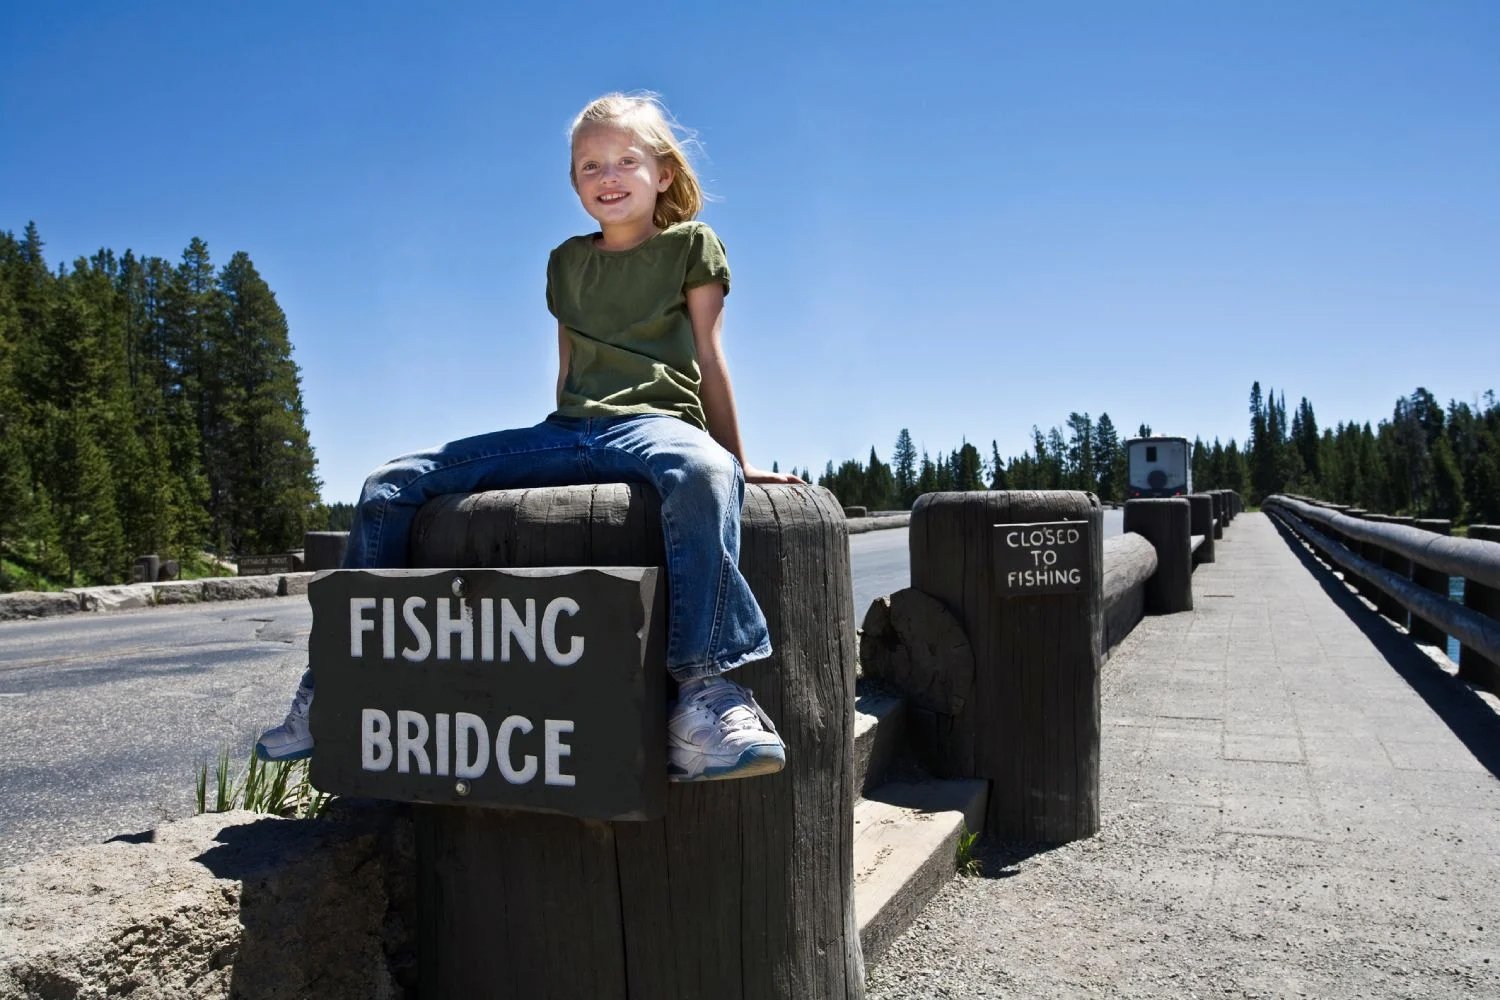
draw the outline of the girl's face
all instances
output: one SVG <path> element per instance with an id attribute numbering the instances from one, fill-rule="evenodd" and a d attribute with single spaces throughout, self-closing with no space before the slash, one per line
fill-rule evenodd
<path id="1" fill-rule="evenodd" d="M 673 178 L 671 167 L 658 163 L 633 132 L 607 125 L 590 125 L 578 130 L 573 139 L 573 173 L 579 197 L 585 211 L 607 231 L 650 228 L 658 194 L 667 190 Z"/>

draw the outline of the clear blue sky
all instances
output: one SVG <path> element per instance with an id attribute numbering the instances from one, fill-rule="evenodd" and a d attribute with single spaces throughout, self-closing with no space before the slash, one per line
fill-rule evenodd
<path id="1" fill-rule="evenodd" d="M 105 247 L 177 259 L 193 235 L 206 239 L 217 265 L 248 251 L 288 314 L 326 497 L 352 501 L 367 470 L 401 452 L 480 431 L 535 422 L 551 409 L 556 329 L 544 306 L 544 265 L 551 246 L 591 227 L 566 182 L 566 124 L 587 99 L 614 89 L 655 89 L 704 142 L 709 221 L 726 241 L 735 278 L 725 335 L 751 460 L 799 467 L 889 450 L 900 427 L 933 452 L 996 439 L 1004 456 L 1026 449 L 1031 426 L 1061 424 L 1071 410 L 1109 413 L 1120 429 L 1244 439 L 1251 380 L 1311 398 L 1320 421 L 1379 419 L 1419 383 L 1447 402 L 1500 386 L 1500 7 L 1496 2 L 584 5 L 580 4 L 212 4 L 6 4 L 0 27 L 0 229 L 38 222 L 52 264 Z"/>

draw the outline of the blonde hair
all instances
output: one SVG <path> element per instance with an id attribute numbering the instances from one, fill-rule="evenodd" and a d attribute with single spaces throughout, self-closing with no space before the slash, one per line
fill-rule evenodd
<path id="1" fill-rule="evenodd" d="M 623 129 L 633 134 L 658 162 L 672 168 L 673 178 L 667 190 L 658 194 L 652 221 L 660 229 L 695 218 L 704 205 L 703 191 L 688 158 L 687 149 L 697 144 L 691 133 L 674 121 L 656 93 L 637 92 L 632 94 L 610 93 L 591 101 L 574 120 L 569 131 L 570 146 L 583 127 L 602 125 Z M 577 177 L 570 157 L 570 183 L 577 190 Z"/>

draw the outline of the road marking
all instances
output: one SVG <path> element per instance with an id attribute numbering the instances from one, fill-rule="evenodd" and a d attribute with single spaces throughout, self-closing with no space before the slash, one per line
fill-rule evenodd
<path id="1" fill-rule="evenodd" d="M 26 696 L 27 692 L 0 692 L 0 698 L 17 698 Z"/>

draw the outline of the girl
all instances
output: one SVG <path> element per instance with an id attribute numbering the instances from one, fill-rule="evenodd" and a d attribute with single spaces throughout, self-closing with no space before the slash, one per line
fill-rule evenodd
<path id="1" fill-rule="evenodd" d="M 785 765 L 785 744 L 749 692 L 722 674 L 771 653 L 766 622 L 737 566 L 744 483 L 800 483 L 798 477 L 759 470 L 746 461 L 720 338 L 723 304 L 731 280 L 722 244 L 709 226 L 692 221 L 702 206 L 702 192 L 669 117 L 655 96 L 610 94 L 588 105 L 571 125 L 571 181 L 584 209 L 599 225 L 599 232 L 566 240 L 549 256 L 547 305 L 558 321 L 559 365 L 556 411 L 536 427 L 490 433 L 397 459 L 372 473 L 364 485 L 344 560 L 345 568 L 398 567 L 406 561 L 410 527 L 421 505 L 434 495 L 494 489 L 620 481 L 650 482 L 660 493 L 670 598 L 667 668 L 678 684 L 678 701 L 668 712 L 669 778 L 681 782 L 778 772 Z M 308 720 L 314 681 L 306 672 L 284 723 L 262 735 L 255 749 L 263 760 L 295 759 L 313 752 Z"/>

